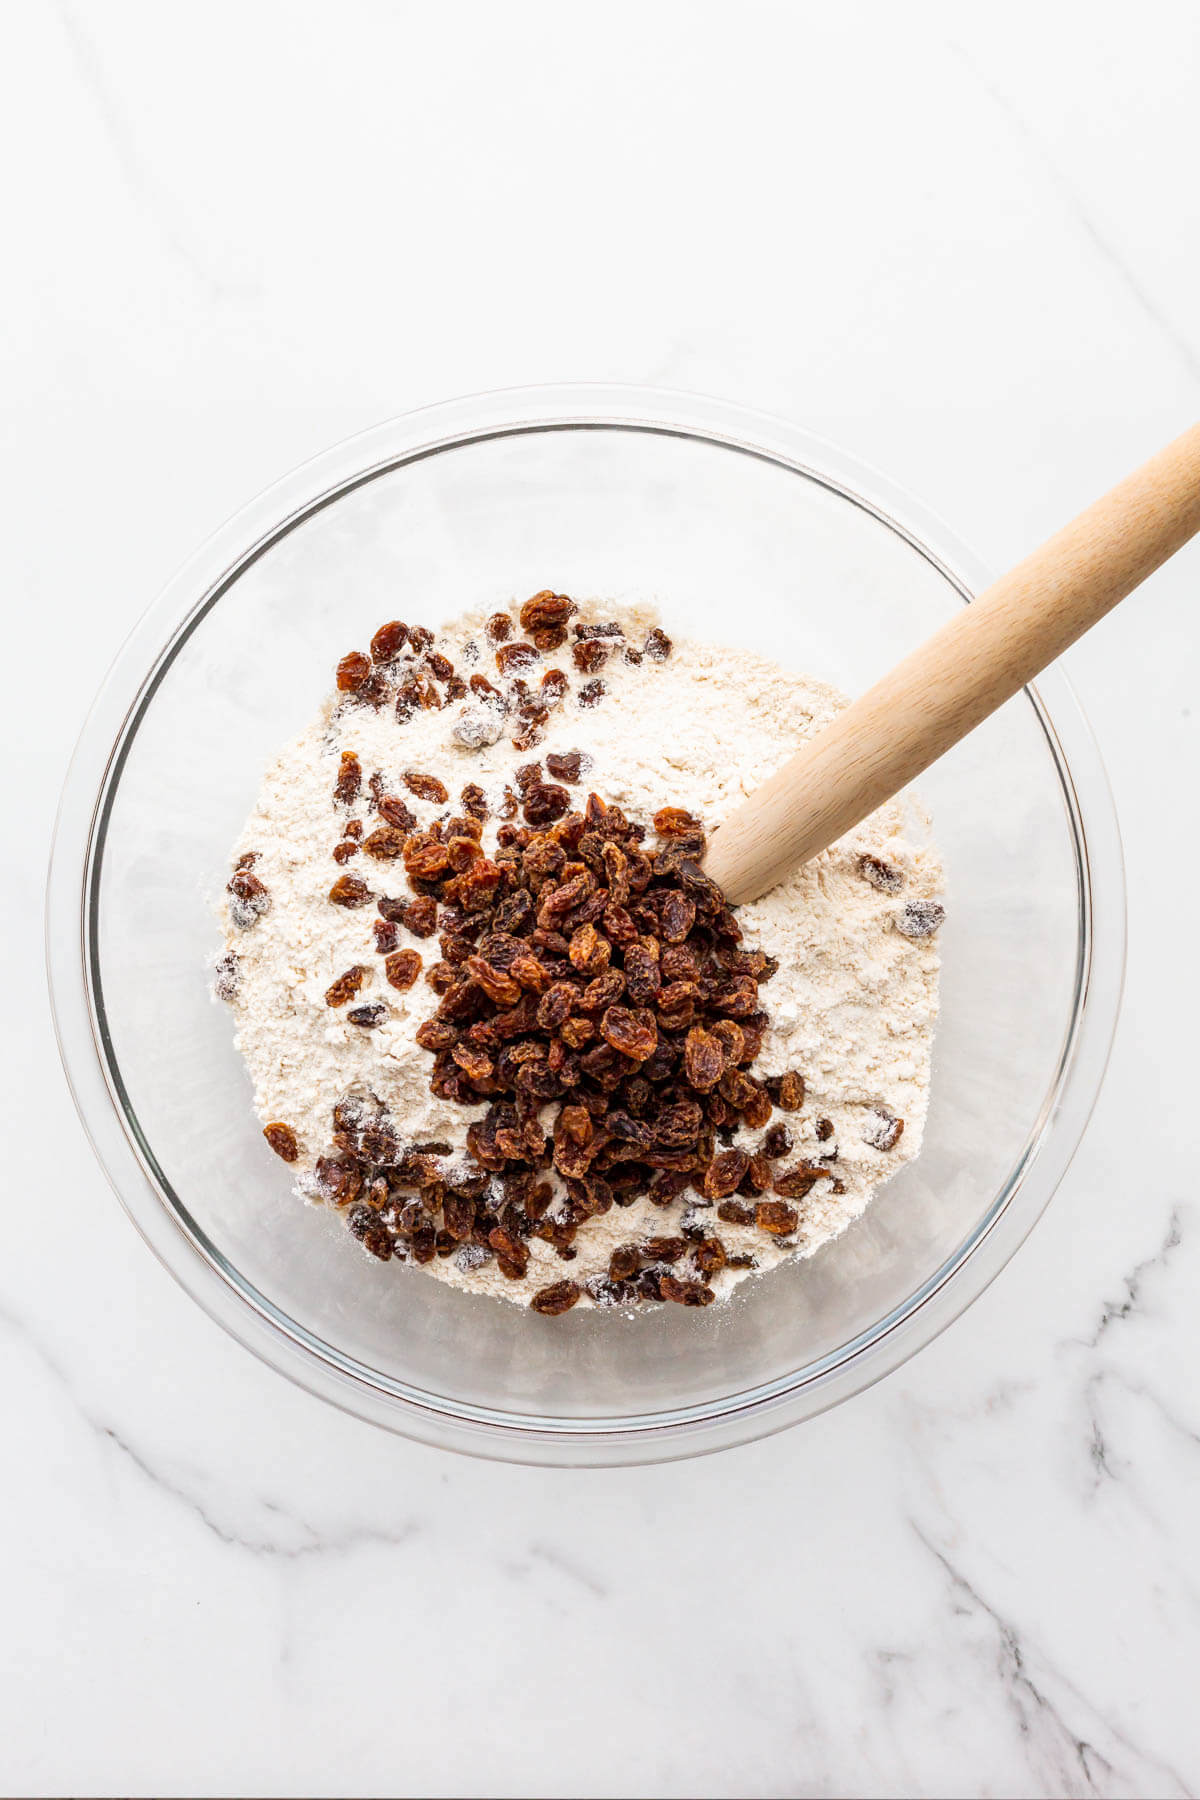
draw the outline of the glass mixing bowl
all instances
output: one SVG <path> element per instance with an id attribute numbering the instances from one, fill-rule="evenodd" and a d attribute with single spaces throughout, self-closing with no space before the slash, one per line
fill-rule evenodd
<path id="1" fill-rule="evenodd" d="M 1125 933 L 1119 837 L 1098 752 L 1063 677 L 1052 670 L 932 769 L 921 784 L 948 872 L 941 1011 L 925 1147 L 844 1234 L 809 1259 L 744 1283 L 729 1304 L 705 1311 L 668 1306 L 631 1318 L 581 1309 L 552 1321 L 366 1258 L 337 1218 L 294 1199 L 289 1174 L 263 1143 L 227 1010 L 209 998 L 208 966 L 219 941 L 213 906 L 267 756 L 314 713 L 336 658 L 390 615 L 429 622 L 549 587 L 585 596 L 644 597 L 660 604 L 668 630 L 739 644 L 859 692 L 986 583 L 974 560 L 905 494 L 792 426 L 716 402 L 641 390 L 585 387 L 507 392 L 443 405 L 376 428 L 295 471 L 225 526 L 181 571 L 125 644 L 84 728 L 62 798 L 48 893 L 48 951 L 54 1009 L 67 1076 L 98 1156 L 134 1223 L 171 1272 L 214 1318 L 277 1369 L 359 1416 L 436 1444 L 516 1460 L 576 1464 L 646 1461 L 702 1452 L 776 1430 L 839 1401 L 892 1369 L 947 1325 L 1003 1266 L 1048 1201 L 1077 1143 L 1099 1087 L 1119 1003 Z"/>

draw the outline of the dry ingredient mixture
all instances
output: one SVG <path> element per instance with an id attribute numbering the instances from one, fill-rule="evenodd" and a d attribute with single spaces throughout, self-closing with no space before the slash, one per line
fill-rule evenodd
<path id="1" fill-rule="evenodd" d="M 437 634 L 392 620 L 337 665 L 336 688 L 310 727 L 275 758 L 239 843 L 223 904 L 226 940 L 215 989 L 233 1008 L 267 1143 L 295 1172 L 302 1197 L 338 1209 L 365 1250 L 380 1260 L 414 1262 L 442 1280 L 558 1314 L 578 1305 L 711 1304 L 745 1275 L 810 1252 L 860 1214 L 875 1187 L 920 1149 L 937 1001 L 940 864 L 932 848 L 908 841 L 903 805 L 894 801 L 763 899 L 733 911 L 702 869 L 706 833 L 846 702 L 834 691 L 742 651 L 669 639 L 649 611 L 580 606 L 549 589 L 507 612 L 464 616 Z"/>

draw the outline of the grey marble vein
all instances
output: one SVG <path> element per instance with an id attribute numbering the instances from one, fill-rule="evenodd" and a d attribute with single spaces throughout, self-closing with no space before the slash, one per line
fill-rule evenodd
<path id="1" fill-rule="evenodd" d="M 351 1551 L 370 1545 L 398 1548 L 410 1542 L 424 1529 L 417 1520 L 407 1519 L 390 1529 L 364 1525 L 335 1530 L 322 1529 L 272 1498 L 255 1494 L 252 1503 L 263 1513 L 278 1520 L 289 1529 L 274 1537 L 265 1532 L 255 1534 L 223 1524 L 197 1490 L 201 1478 L 196 1470 L 191 1485 L 179 1471 L 170 1472 L 132 1444 L 114 1424 L 96 1415 L 83 1401 L 67 1368 L 39 1334 L 8 1307 L 0 1305 L 0 1327 L 27 1347 L 58 1386 L 83 1424 L 108 1448 L 117 1451 L 152 1487 L 184 1508 L 220 1543 L 257 1555 L 292 1562 L 314 1557 Z M 285 1542 L 288 1531 L 300 1541 Z"/>
<path id="2" fill-rule="evenodd" d="M 1056 1684 L 1094 1719 L 1121 1750 L 1141 1765 L 1135 1787 L 1127 1771 L 1117 1768 L 1092 1739 L 1081 1735 L 1064 1717 L 1062 1711 L 1032 1672 L 1030 1651 L 1017 1626 L 997 1609 L 915 1520 L 909 1521 L 913 1533 L 943 1571 L 949 1583 L 954 1611 L 986 1620 L 996 1637 L 996 1669 L 1012 1719 L 1025 1748 L 1030 1770 L 1047 1782 L 1047 1791 L 1080 1796 L 1152 1791 L 1156 1796 L 1179 1796 L 1189 1800 L 1192 1792 L 1175 1769 L 1133 1743 L 1066 1678 L 1037 1655 Z M 1145 1776 L 1152 1773 L 1156 1784 L 1151 1791 L 1145 1787 Z"/>

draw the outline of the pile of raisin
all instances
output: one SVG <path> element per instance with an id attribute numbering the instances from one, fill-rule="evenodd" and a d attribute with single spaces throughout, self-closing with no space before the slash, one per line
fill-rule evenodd
<path id="1" fill-rule="evenodd" d="M 746 947 L 735 914 L 700 865 L 706 846 L 701 822 L 683 809 L 665 806 L 654 817 L 655 838 L 593 792 L 579 811 L 566 787 L 545 780 L 540 763 L 518 769 L 511 818 L 500 826 L 495 856 L 483 853 L 481 820 L 464 809 L 463 815 L 403 834 L 402 863 L 415 899 L 379 899 L 378 948 L 395 943 L 387 928 L 402 921 L 438 931 L 439 958 L 424 974 L 440 1000 L 416 1037 L 432 1058 L 430 1086 L 440 1099 L 487 1111 L 467 1128 L 469 1164 L 448 1174 L 431 1151 L 402 1151 L 390 1124 L 341 1110 L 333 1154 L 317 1165 L 325 1196 L 347 1209 L 350 1227 L 373 1254 L 421 1262 L 452 1254 L 466 1270 L 492 1259 L 510 1280 L 526 1277 L 531 1238 L 541 1238 L 568 1264 L 587 1221 L 645 1196 L 665 1207 L 691 1189 L 712 1217 L 785 1237 L 800 1223 L 794 1202 L 833 1170 L 821 1163 L 776 1166 L 792 1150 L 792 1135 L 777 1117 L 803 1105 L 805 1084 L 798 1072 L 762 1081 L 751 1072 L 769 1022 L 758 992 L 777 967 L 762 951 Z M 694 1218 L 684 1236 L 633 1243 L 587 1291 L 597 1305 L 649 1299 L 703 1307 L 715 1297 L 707 1279 L 724 1266 L 748 1266 Z M 533 1295 L 533 1309 L 553 1316 L 574 1306 L 584 1289 L 566 1278 Z M 739 1127 L 763 1133 L 753 1153 L 732 1143 Z M 554 773 L 579 778 L 575 754 L 555 760 Z M 555 1205 L 551 1171 L 560 1179 L 566 1200 Z M 330 892 L 342 905 L 359 897 Z"/>

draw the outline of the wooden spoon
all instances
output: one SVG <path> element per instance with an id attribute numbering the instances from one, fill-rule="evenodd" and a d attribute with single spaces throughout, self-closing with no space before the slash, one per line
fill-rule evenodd
<path id="1" fill-rule="evenodd" d="M 896 793 L 1012 696 L 1200 530 L 1200 430 L 1198 423 L 1106 494 L 950 620 L 792 757 L 714 832 L 704 866 L 734 904 L 754 899 L 824 849 Z"/>

